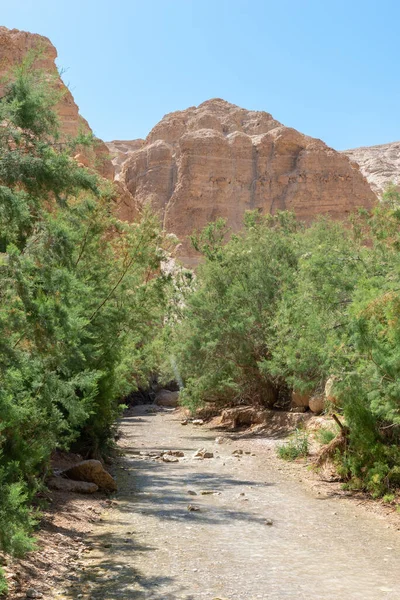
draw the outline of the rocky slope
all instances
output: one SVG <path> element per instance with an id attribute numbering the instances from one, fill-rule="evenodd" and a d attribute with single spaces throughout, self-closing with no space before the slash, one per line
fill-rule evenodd
<path id="1" fill-rule="evenodd" d="M 111 160 L 114 167 L 115 175 L 115 180 L 120 180 L 120 176 L 121 170 L 123 165 L 133 152 L 141 148 L 144 143 L 144 139 L 138 139 L 134 140 L 126 140 L 128 141 L 115 140 L 110 142 L 106 142 Z"/>
<path id="2" fill-rule="evenodd" d="M 392 143 L 368 147 L 362 147 L 342 152 L 353 161 L 358 164 L 362 173 L 367 179 L 375 193 L 380 195 L 390 182 L 400 186 L 400 142 L 394 142 Z"/>
<path id="3" fill-rule="evenodd" d="M 0 27 L 0 97 L 5 89 L 2 80 L 5 75 L 13 66 L 21 61 L 27 53 L 32 50 L 40 52 L 34 65 L 56 76 L 56 86 L 64 93 L 57 107 L 62 135 L 74 137 L 79 131 L 90 132 L 91 130 L 87 122 L 79 113 L 79 109 L 74 100 L 72 95 L 59 76 L 55 62 L 57 55 L 57 51 L 48 38 L 38 35 L 14 29 L 10 30 L 4 27 Z M 94 152 L 85 151 L 82 157 L 82 162 L 92 165 L 105 177 L 112 179 L 114 175 L 114 169 L 109 157 L 109 152 L 102 140 L 97 140 Z"/>
<path id="4" fill-rule="evenodd" d="M 348 157 L 328 147 L 320 140 L 306 136 L 293 129 L 284 126 L 266 112 L 249 111 L 219 99 L 212 99 L 198 106 L 166 115 L 153 129 L 140 147 L 124 152 L 128 158 L 119 164 L 121 181 L 125 183 L 137 208 L 149 201 L 158 212 L 166 230 L 175 233 L 183 242 L 181 254 L 187 264 L 197 261 L 187 242 L 187 235 L 219 216 L 225 217 L 234 231 L 240 229 L 245 210 L 255 209 L 265 213 L 292 209 L 302 220 L 309 221 L 320 215 L 329 215 L 335 218 L 342 218 L 357 206 L 371 206 L 376 200 L 375 194 L 355 163 L 351 163 Z"/>

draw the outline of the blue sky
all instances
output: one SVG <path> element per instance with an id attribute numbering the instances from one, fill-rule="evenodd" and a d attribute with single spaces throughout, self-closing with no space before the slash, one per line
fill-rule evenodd
<path id="1" fill-rule="evenodd" d="M 400 60 L 399 28 L 400 8 L 399 0 L 275 0 L 78 0 L 0 0 L 0 24 L 47 35 L 58 49 L 58 66 L 67 69 L 63 79 L 69 84 L 82 113 L 98 136 L 105 140 L 143 138 L 165 113 L 195 105 L 213 97 L 220 97 L 246 108 L 267 111 L 284 124 L 321 139 L 336 149 L 341 149 L 400 140 Z"/>

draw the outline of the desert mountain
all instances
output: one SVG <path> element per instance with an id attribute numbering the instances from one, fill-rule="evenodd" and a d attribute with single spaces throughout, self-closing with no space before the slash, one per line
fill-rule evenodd
<path id="1" fill-rule="evenodd" d="M 40 35 L 14 29 L 10 30 L 0 26 L 0 97 L 5 89 L 2 80 L 7 72 L 15 65 L 23 60 L 24 56 L 31 50 L 39 51 L 40 55 L 36 61 L 36 66 L 56 76 L 57 86 L 63 94 L 57 107 L 62 135 L 74 138 L 81 130 L 85 133 L 91 132 L 90 126 L 81 115 L 72 95 L 59 76 L 55 61 L 57 57 L 57 51 L 48 38 Z M 114 170 L 109 157 L 109 152 L 102 140 L 97 140 L 94 153 L 85 152 L 82 158 L 84 163 L 90 163 L 105 177 L 112 179 L 114 175 Z"/>
<path id="2" fill-rule="evenodd" d="M 309 137 L 291 128 L 285 127 L 266 112 L 246 110 L 220 99 L 212 99 L 198 106 L 166 115 L 152 130 L 144 141 L 114 142 L 108 145 L 119 170 L 119 177 L 131 194 L 137 208 L 148 202 L 157 210 L 166 230 L 174 233 L 183 241 L 182 256 L 189 265 L 194 257 L 186 241 L 188 234 L 220 216 L 225 217 L 234 231 L 241 227 L 244 212 L 249 209 L 256 209 L 263 213 L 273 213 L 279 210 L 292 210 L 303 220 L 310 221 L 319 215 L 329 215 L 336 219 L 342 218 L 358 206 L 370 207 L 375 201 L 376 196 L 356 164 L 350 161 L 348 157 L 330 148 L 320 140 Z"/>
<path id="3" fill-rule="evenodd" d="M 370 206 L 376 201 L 376 196 L 356 163 L 351 161 L 345 153 L 336 152 L 321 141 L 284 126 L 266 112 L 246 110 L 220 99 L 212 99 L 198 106 L 166 115 L 152 130 L 145 140 L 115 141 L 106 145 L 99 140 L 95 153 L 82 158 L 109 178 L 116 178 L 121 194 L 119 209 L 120 216 L 128 220 L 136 219 L 137 211 L 146 203 L 150 202 L 159 215 L 166 230 L 175 233 L 183 242 L 181 255 L 189 265 L 196 260 L 187 242 L 187 235 L 219 216 L 226 218 L 232 230 L 241 228 L 244 211 L 254 209 L 266 214 L 286 209 L 294 211 L 301 220 L 310 221 L 319 215 L 329 215 L 339 220 L 358 206 Z M 38 66 L 55 75 L 58 87 L 65 93 L 57 106 L 62 132 L 65 136 L 75 136 L 80 130 L 91 131 L 87 122 L 80 114 L 72 95 L 59 77 L 55 63 L 57 51 L 48 39 L 39 35 L 0 27 L 0 78 L 32 48 L 41 48 L 42 52 L 36 62 Z"/>
<path id="4" fill-rule="evenodd" d="M 367 179 L 375 193 L 379 196 L 384 190 L 388 184 L 393 183 L 400 186 L 400 142 L 394 142 L 392 143 L 367 147 L 362 147 L 345 151 L 342 153 L 348 156 L 351 160 L 358 164 L 362 173 Z"/>

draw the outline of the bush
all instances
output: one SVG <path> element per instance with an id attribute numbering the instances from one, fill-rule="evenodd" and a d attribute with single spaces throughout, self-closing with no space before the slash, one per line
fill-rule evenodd
<path id="1" fill-rule="evenodd" d="M 58 141 L 57 118 L 51 107 L 55 97 L 44 75 L 32 68 L 32 57 L 28 58 L 15 72 L 0 105 L 0 234 L 2 250 L 0 269 L 0 550 L 20 554 L 33 547 L 29 535 L 35 522 L 30 507 L 35 493 L 43 486 L 51 453 L 56 448 L 69 448 L 73 442 L 88 457 L 106 453 L 112 441 L 113 424 L 119 412 L 118 398 L 137 387 L 155 369 L 155 355 L 152 349 L 162 325 L 166 279 L 160 272 L 162 238 L 157 219 L 146 210 L 140 222 L 130 225 L 119 221 L 112 216 L 114 190 L 89 169 L 83 168 L 71 157 L 79 144 L 89 144 L 91 140 L 81 135 L 78 140 Z"/>
<path id="2" fill-rule="evenodd" d="M 195 247 L 202 252 L 204 260 L 176 318 L 169 325 L 169 352 L 174 355 L 185 386 L 182 398 L 191 408 L 208 401 L 218 402 L 221 406 L 237 403 L 251 403 L 275 406 L 286 390 L 322 394 L 327 378 L 335 375 L 336 411 L 342 412 L 349 430 L 347 442 L 339 460 L 342 477 L 375 495 L 386 494 L 400 484 L 398 469 L 400 462 L 400 291 L 400 194 L 391 186 L 380 205 L 370 212 L 362 210 L 346 224 L 335 223 L 323 218 L 307 228 L 296 223 L 292 215 L 286 213 L 264 217 L 251 212 L 246 216 L 244 231 L 225 242 L 229 234 L 222 220 L 210 225 L 193 239 Z M 331 434 L 323 433 L 328 442 Z"/>
<path id="3" fill-rule="evenodd" d="M 337 431 L 333 431 L 333 430 L 326 427 L 320 427 L 315 433 L 315 437 L 318 442 L 323 445 L 327 445 L 328 444 L 336 437 L 337 433 Z"/>
<path id="4" fill-rule="evenodd" d="M 300 429 L 296 429 L 292 437 L 285 444 L 277 446 L 277 453 L 280 458 L 284 460 L 294 461 L 298 458 L 307 456 L 309 452 L 309 444 L 308 435 L 305 431 Z"/>
<path id="5" fill-rule="evenodd" d="M 272 217 L 261 217 L 254 213 L 250 213 L 246 216 L 244 232 L 233 236 L 225 245 L 223 241 L 229 232 L 221 220 L 209 225 L 204 231 L 193 238 L 195 247 L 202 252 L 205 260 L 198 270 L 196 282 L 185 298 L 185 305 L 172 327 L 169 352 L 176 357 L 176 363 L 185 385 L 181 401 L 194 408 L 206 400 L 223 404 L 242 402 L 272 406 L 278 399 L 281 386 L 280 378 L 271 375 L 265 367 L 271 356 L 271 341 L 275 334 L 274 316 L 284 289 L 291 286 L 291 279 L 296 266 L 296 255 L 290 234 L 296 227 L 293 217 L 285 213 Z"/>

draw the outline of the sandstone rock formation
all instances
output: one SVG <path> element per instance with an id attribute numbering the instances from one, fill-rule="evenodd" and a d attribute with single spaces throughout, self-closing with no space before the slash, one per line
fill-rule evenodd
<path id="1" fill-rule="evenodd" d="M 110 142 L 106 142 L 106 145 L 115 170 L 115 179 L 120 181 L 120 175 L 122 166 L 132 153 L 141 148 L 144 143 L 144 139 L 138 139 L 134 140 L 129 140 L 125 141 L 115 140 Z"/>
<path id="2" fill-rule="evenodd" d="M 295 130 L 282 125 L 266 112 L 249 111 L 219 99 L 212 99 L 198 106 L 166 115 L 153 129 L 140 147 L 127 153 L 129 157 L 122 165 L 120 179 L 125 183 L 137 207 L 149 202 L 158 212 L 165 229 L 176 234 L 183 243 L 181 256 L 186 264 L 194 264 L 197 260 L 186 238 L 194 229 L 198 229 L 220 216 L 226 218 L 233 231 L 241 228 L 244 211 L 254 208 L 264 213 L 286 210 L 294 211 L 301 220 L 310 221 L 318 215 L 329 215 L 335 218 L 342 218 L 358 206 L 370 207 L 377 198 L 355 164 L 344 155 L 328 147 L 321 141 L 304 135 Z"/>
<path id="3" fill-rule="evenodd" d="M 361 173 L 366 177 L 376 195 L 381 195 L 389 183 L 393 183 L 400 186 L 400 142 L 394 142 L 392 143 L 368 147 L 362 147 L 342 152 L 353 161 L 359 165 Z"/>
<path id="4" fill-rule="evenodd" d="M 55 62 L 57 55 L 57 51 L 48 38 L 35 34 L 14 29 L 10 30 L 0 26 L 0 97 L 4 91 L 3 78 L 12 67 L 21 62 L 27 53 L 32 50 L 39 50 L 40 54 L 34 64 L 48 73 L 56 76 L 56 86 L 64 93 L 56 108 L 59 116 L 61 132 L 64 136 L 75 137 L 81 130 L 85 133 L 92 132 L 87 122 L 79 113 L 79 109 L 75 102 L 71 93 L 66 87 L 59 76 Z M 109 151 L 103 141 L 97 139 L 94 151 L 83 150 L 91 166 L 93 166 L 105 177 L 113 180 L 114 172 L 113 166 L 109 158 Z"/>

